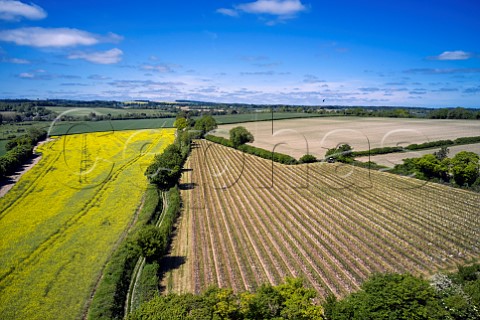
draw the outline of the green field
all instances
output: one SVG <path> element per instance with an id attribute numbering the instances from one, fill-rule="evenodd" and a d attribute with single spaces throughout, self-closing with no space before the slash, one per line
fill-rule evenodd
<path id="1" fill-rule="evenodd" d="M 96 132 L 121 131 L 126 130 L 146 129 L 167 128 L 172 128 L 175 118 L 159 118 L 157 119 L 141 119 L 102 121 L 73 121 L 57 122 L 53 124 L 49 133 L 52 136 L 59 135 L 83 133 Z"/>
<path id="2" fill-rule="evenodd" d="M 47 122 L 24 122 L 17 124 L 6 124 L 0 125 L 0 157 L 5 153 L 4 145 L 5 147 L 7 137 L 11 135 L 19 136 L 25 134 L 28 129 L 34 127 L 42 128 L 48 131 L 50 136 L 96 132 L 102 132 L 145 129 L 172 128 L 176 118 L 157 118 L 155 119 L 138 119 L 116 120 L 92 121 L 69 121 Z M 272 119 L 272 113 L 247 113 L 249 114 L 227 115 L 222 115 L 214 116 L 218 124 L 231 124 L 247 122 L 264 121 L 268 121 Z M 319 117 L 325 117 L 325 115 L 302 113 L 273 113 L 273 120 Z M 112 110 L 116 110 L 120 113 L 128 110 L 133 111 L 132 109 L 96 108 L 93 110 L 99 110 L 98 114 L 107 110 L 113 115 Z M 71 115 L 86 115 L 93 109 L 85 108 L 85 110 L 76 111 Z M 54 109 L 58 112 L 69 110 L 72 108 L 60 107 L 48 107 Z M 143 109 L 135 109 L 135 111 L 145 110 L 158 112 L 157 110 Z"/>
<path id="3" fill-rule="evenodd" d="M 160 113 L 165 114 L 164 110 L 154 109 L 150 109 L 128 108 L 108 108 L 104 107 L 92 108 L 87 108 L 57 107 L 46 107 L 46 109 L 50 110 L 58 114 L 69 111 L 67 115 L 76 117 L 89 115 L 92 111 L 98 115 L 107 115 L 109 114 L 113 116 L 124 115 L 128 113 L 133 114 L 141 114 L 143 113 L 147 115 L 151 115 L 160 114 Z"/>
<path id="4" fill-rule="evenodd" d="M 267 121 L 272 120 L 272 114 L 267 112 L 263 112 L 259 113 L 252 113 L 232 115 L 219 115 L 214 117 L 218 124 L 231 124 L 244 122 Z M 303 118 L 321 117 L 332 116 L 328 115 L 305 113 L 288 113 L 273 113 L 273 119 L 276 120 L 288 119 Z"/>
<path id="5" fill-rule="evenodd" d="M 94 121 L 78 121 L 58 122 L 53 125 L 49 135 L 60 135 L 82 133 L 106 131 L 116 131 L 142 129 L 167 128 L 171 128 L 176 118 L 158 118 L 156 119 L 141 119 Z M 270 113 L 257 113 L 253 114 L 225 115 L 214 116 L 218 124 L 228 124 L 257 121 L 266 121 L 271 120 L 272 117 Z M 296 118 L 317 117 L 321 115 L 317 115 L 302 113 L 274 113 L 274 119 L 276 120 Z"/>

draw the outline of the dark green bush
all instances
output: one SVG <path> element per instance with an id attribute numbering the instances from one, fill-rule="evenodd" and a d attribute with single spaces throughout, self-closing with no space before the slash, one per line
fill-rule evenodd
<path id="1" fill-rule="evenodd" d="M 289 165 L 298 163 L 296 159 L 288 155 L 283 154 L 269 151 L 263 149 L 248 145 L 239 145 L 236 149 L 249 154 L 257 156 L 262 158 Z M 228 147 L 235 148 L 233 144 L 230 140 L 220 137 L 210 135 L 206 135 L 205 139 Z"/>
<path id="2" fill-rule="evenodd" d="M 309 154 L 305 154 L 299 159 L 299 163 L 312 163 L 317 162 L 317 158 L 314 156 Z"/>

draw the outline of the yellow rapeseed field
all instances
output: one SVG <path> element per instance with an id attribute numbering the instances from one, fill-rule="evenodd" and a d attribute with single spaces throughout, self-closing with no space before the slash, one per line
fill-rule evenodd
<path id="1" fill-rule="evenodd" d="M 159 153 L 174 140 L 174 129 L 152 130 L 91 133 L 58 137 L 38 148 L 42 155 L 41 161 L 24 176 L 0 201 L 0 319 L 73 319 L 80 318 L 86 302 L 103 267 L 117 242 L 133 220 L 147 186 L 147 181 L 144 172 L 155 153 Z"/>

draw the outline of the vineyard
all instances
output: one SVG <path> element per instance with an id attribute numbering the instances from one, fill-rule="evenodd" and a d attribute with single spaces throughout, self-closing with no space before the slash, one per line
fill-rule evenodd
<path id="1" fill-rule="evenodd" d="M 357 288 L 373 272 L 411 272 L 418 275 L 427 275 L 436 271 L 453 267 L 458 263 L 477 259 L 480 254 L 480 219 L 478 207 L 480 195 L 414 179 L 338 164 L 320 163 L 296 166 L 284 166 L 251 156 L 229 148 L 203 141 L 198 141 L 186 165 L 181 185 L 184 210 L 170 254 L 172 258 L 185 257 L 185 263 L 178 265 L 166 274 L 162 284 L 167 292 L 200 292 L 213 283 L 221 287 L 232 287 L 236 292 L 252 289 L 266 282 L 277 284 L 286 276 L 302 277 L 324 297 L 331 292 L 340 297 Z"/>
<path id="2" fill-rule="evenodd" d="M 0 227 L 2 231 L 0 242 L 0 319 L 57 319 L 80 318 L 95 285 L 109 256 L 134 221 L 147 186 L 147 180 L 143 173 L 153 158 L 153 154 L 160 152 L 174 140 L 174 130 L 166 129 L 82 134 L 58 137 L 38 148 L 42 155 L 41 161 L 23 176 L 19 182 L 0 200 Z"/>

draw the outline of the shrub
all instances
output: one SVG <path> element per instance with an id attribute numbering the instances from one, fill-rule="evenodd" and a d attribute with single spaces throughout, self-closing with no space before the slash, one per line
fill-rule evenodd
<path id="1" fill-rule="evenodd" d="M 351 163 L 353 162 L 353 158 L 352 149 L 350 145 L 346 144 L 343 144 L 339 146 L 338 147 L 327 150 L 326 155 L 325 153 L 325 158 L 332 158 L 337 161 L 345 163 Z"/>
<path id="2" fill-rule="evenodd" d="M 317 158 L 314 156 L 309 154 L 305 154 L 299 159 L 299 163 L 312 163 L 317 162 Z"/>
<path id="3" fill-rule="evenodd" d="M 246 153 L 261 157 L 262 158 L 289 165 L 298 163 L 296 159 L 288 155 L 283 154 L 269 151 L 263 149 L 248 145 L 239 145 L 236 149 Z M 235 148 L 234 144 L 230 140 L 220 137 L 210 135 L 206 135 L 205 139 L 222 145 L 228 147 Z"/>
<path id="4" fill-rule="evenodd" d="M 152 261 L 159 258 L 164 254 L 166 247 L 166 234 L 162 233 L 160 229 L 152 225 L 148 225 L 141 229 L 137 235 L 134 244 L 138 249 L 141 255 L 146 258 L 147 261 Z"/>
<path id="5" fill-rule="evenodd" d="M 238 126 L 231 129 L 229 133 L 230 133 L 230 140 L 233 144 L 236 148 L 237 147 L 244 144 L 248 142 L 252 142 L 254 141 L 254 137 L 253 136 L 246 128 L 242 126 Z"/>

